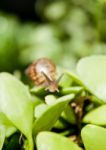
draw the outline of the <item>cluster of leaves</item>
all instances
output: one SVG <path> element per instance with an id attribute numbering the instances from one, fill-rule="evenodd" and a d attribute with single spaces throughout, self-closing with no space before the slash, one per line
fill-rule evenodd
<path id="1" fill-rule="evenodd" d="M 3 70 L 12 71 L 16 69 L 24 67 L 28 64 L 40 57 L 48 57 L 53 59 L 56 63 L 68 68 L 74 68 L 77 61 L 79 59 L 82 57 L 93 54 L 106 54 L 106 28 L 105 30 L 106 22 L 106 14 L 105 12 L 106 4 L 105 0 L 104 1 L 94 0 L 88 0 L 87 2 L 82 0 L 78 1 L 74 0 L 57 0 L 53 1 L 49 0 L 38 0 L 35 5 L 35 9 L 40 18 L 41 22 L 30 22 L 21 23 L 16 17 L 12 16 L 12 17 L 2 14 L 0 14 L 0 61 L 1 59 L 0 65 L 0 69 Z"/>
<path id="2" fill-rule="evenodd" d="M 79 150 L 83 149 L 88 150 L 106 150 L 106 145 L 105 141 L 106 131 L 105 127 L 106 125 L 106 104 L 106 56 L 94 56 L 81 59 L 77 65 L 76 74 L 62 68 L 57 68 L 58 74 L 64 73 L 64 76 L 59 84 L 59 93 L 50 93 L 39 87 L 29 88 L 11 74 L 7 73 L 0 73 L 0 145 L 0 149 L 8 150 L 17 149 L 34 150 L 32 149 L 43 150 L 47 149 L 50 150 L 56 150 L 59 148 L 62 150 L 66 149 Z M 40 57 L 48 57 L 53 59 L 55 63 L 70 69 L 71 70 L 76 68 L 75 65 L 78 59 L 87 55 L 96 54 L 106 54 L 106 15 L 105 11 L 106 5 L 106 1 L 92 0 L 85 1 L 67 0 L 66 1 L 60 0 L 50 1 L 52 0 L 37 0 L 35 7 L 36 11 L 41 19 L 40 23 L 31 22 L 29 23 L 21 23 L 15 16 L 11 16 L 1 13 L 0 14 L 0 71 L 13 71 L 19 69 L 23 71 L 26 65 Z M 14 74 L 19 77 L 21 72 L 15 72 Z"/>
<path id="3" fill-rule="evenodd" d="M 58 150 L 59 147 L 62 150 L 66 149 L 79 150 L 85 149 L 86 150 L 105 150 L 106 148 L 105 135 L 106 137 L 106 129 L 101 126 L 106 126 L 106 77 L 106 56 L 101 55 L 97 56 L 86 57 L 80 60 L 77 65 L 76 70 L 76 74 L 62 68 L 57 68 L 58 74 L 61 74 L 61 72 L 64 72 L 64 76 L 59 84 L 59 93 L 50 93 L 46 91 L 41 87 L 35 87 L 30 89 L 27 85 L 25 85 L 14 76 L 6 72 L 0 73 L 0 138 L 0 149 L 20 149 L 31 150 L 35 149 L 40 150 Z"/>

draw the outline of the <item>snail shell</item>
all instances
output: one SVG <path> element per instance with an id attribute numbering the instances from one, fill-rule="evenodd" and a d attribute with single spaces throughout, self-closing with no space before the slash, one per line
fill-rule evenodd
<path id="1" fill-rule="evenodd" d="M 46 58 L 41 58 L 31 64 L 26 71 L 26 72 L 30 78 L 35 84 L 36 85 L 42 85 L 46 87 L 46 89 L 47 89 L 51 92 L 59 91 L 58 90 L 58 88 L 57 83 L 55 79 L 56 73 L 56 67 L 55 65 L 50 59 Z"/>

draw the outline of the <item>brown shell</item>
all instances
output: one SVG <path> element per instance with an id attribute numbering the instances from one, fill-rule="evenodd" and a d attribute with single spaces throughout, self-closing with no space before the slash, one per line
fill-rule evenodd
<path id="1" fill-rule="evenodd" d="M 35 62 L 34 62 L 28 67 L 27 71 L 26 71 L 31 80 L 34 81 L 35 85 L 40 85 L 45 84 L 47 83 L 47 79 L 44 75 L 45 73 L 47 77 L 52 81 L 53 81 L 55 80 L 56 68 L 55 64 L 49 59 L 47 58 L 41 58 L 39 59 Z"/>

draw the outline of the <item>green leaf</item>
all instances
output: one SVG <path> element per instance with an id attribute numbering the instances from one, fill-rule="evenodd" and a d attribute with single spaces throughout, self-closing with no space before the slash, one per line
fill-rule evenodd
<path id="1" fill-rule="evenodd" d="M 16 130 L 15 125 L 14 127 L 10 120 L 8 120 L 8 119 L 4 114 L 0 112 L 0 125 L 3 125 L 4 126 L 6 131 L 5 130 L 6 134 L 5 132 L 6 136 L 7 137 L 8 137 L 14 133 L 15 131 L 16 133 L 17 128 Z"/>
<path id="2" fill-rule="evenodd" d="M 98 56 L 92 56 L 84 58 L 80 60 L 77 66 L 77 72 L 81 80 L 86 87 L 90 92 L 96 96 L 101 100 L 104 102 L 106 102 L 106 56 L 100 55 Z"/>
<path id="3" fill-rule="evenodd" d="M 67 129 L 65 128 L 69 127 L 69 123 L 65 122 L 67 121 L 65 120 L 61 117 L 59 117 L 59 118 L 54 125 L 53 128 L 60 129 Z"/>
<path id="4" fill-rule="evenodd" d="M 106 105 L 103 105 L 99 107 L 95 109 L 94 109 L 90 112 L 85 115 L 83 119 L 84 124 L 85 123 L 89 123 L 99 125 L 106 125 Z"/>
<path id="5" fill-rule="evenodd" d="M 43 112 L 38 119 L 35 120 L 33 127 L 33 133 L 35 136 L 38 132 L 46 130 L 50 130 L 54 125 L 57 120 L 61 114 L 62 112 L 70 101 L 74 98 L 74 94 L 71 94 L 58 98 L 56 102 L 51 105 L 49 105 L 49 107 L 43 111 Z"/>
<path id="6" fill-rule="evenodd" d="M 63 74 L 63 76 L 62 77 L 60 81 L 59 82 L 59 86 L 63 88 L 69 87 L 72 83 L 72 79 L 66 74 L 64 74 L 62 73 L 65 71 L 63 69 L 58 67 L 59 68 L 57 68 L 59 73 L 57 74 L 59 74 L 58 77 L 58 78 Z M 61 72 L 59 72 L 59 71 L 60 71 Z"/>
<path id="7" fill-rule="evenodd" d="M 40 150 L 56 150 L 60 149 L 61 150 L 66 150 L 64 149 L 69 150 L 81 150 L 81 148 L 76 145 L 78 144 L 76 144 L 69 139 L 60 135 L 56 134 L 57 133 L 47 132 L 42 132 L 38 134 L 36 139 L 37 149 Z"/>
<path id="8" fill-rule="evenodd" d="M 86 150 L 106 150 L 106 129 L 95 125 L 88 125 L 84 127 L 81 132 L 82 139 Z"/>
<path id="9" fill-rule="evenodd" d="M 80 93 L 83 89 L 83 87 L 79 86 L 74 86 L 76 87 L 73 86 L 71 87 L 67 87 L 62 89 L 62 93 L 65 94 L 74 93 L 75 94 Z"/>
<path id="10" fill-rule="evenodd" d="M 74 112 L 71 106 L 69 105 L 67 105 L 67 106 L 62 114 L 62 117 L 68 122 L 72 124 L 76 124 L 76 117 Z"/>
<path id="11" fill-rule="evenodd" d="M 39 106 L 37 105 L 41 104 L 45 102 L 40 98 L 34 95 L 33 94 L 32 99 L 34 107 Z"/>
<path id="12" fill-rule="evenodd" d="M 31 149 L 33 149 L 32 137 L 32 131 L 33 113 L 33 103 L 32 103 L 30 94 L 27 87 L 23 84 L 17 79 L 15 77 L 8 73 L 1 73 L 0 76 L 0 108 L 1 110 L 13 124 L 15 126 L 26 136 L 29 141 Z M 30 150 L 30 148 L 28 149 Z"/>
<path id="13" fill-rule="evenodd" d="M 74 73 L 70 71 L 66 70 L 64 71 L 66 75 L 68 75 L 72 80 L 73 78 L 73 82 L 74 80 L 77 84 L 82 85 L 83 85 L 83 84 L 79 77 Z"/>
<path id="14" fill-rule="evenodd" d="M 44 112 L 48 107 L 49 106 L 44 103 L 40 104 L 39 105 L 35 107 L 34 114 L 35 118 L 39 118 Z"/>
<path id="15" fill-rule="evenodd" d="M 57 99 L 56 96 L 55 96 L 51 94 L 46 96 L 45 95 L 45 100 L 46 104 L 50 105 L 54 103 Z"/>
<path id="16" fill-rule="evenodd" d="M 33 87 L 30 91 L 33 93 L 37 94 L 43 92 L 44 92 L 44 87 L 42 86 L 37 86 Z"/>
<path id="17" fill-rule="evenodd" d="M 5 127 L 1 125 L 0 126 L 0 150 L 2 150 L 3 144 L 4 144 L 5 136 Z"/>

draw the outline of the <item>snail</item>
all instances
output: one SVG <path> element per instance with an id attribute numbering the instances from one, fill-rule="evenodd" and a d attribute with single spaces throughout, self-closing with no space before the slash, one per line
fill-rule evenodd
<path id="1" fill-rule="evenodd" d="M 56 80 L 55 78 L 56 74 L 56 67 L 54 63 L 52 62 L 53 61 L 47 58 L 41 58 L 31 64 L 28 68 L 27 67 L 26 73 L 29 77 L 34 83 L 34 84 L 39 86 L 40 85 L 44 86 L 46 90 L 49 90 L 50 92 L 54 92 L 58 91 L 56 92 L 60 91 L 58 89 L 58 83 L 60 80 L 62 76 L 62 74 L 59 78 L 59 79 Z"/>

